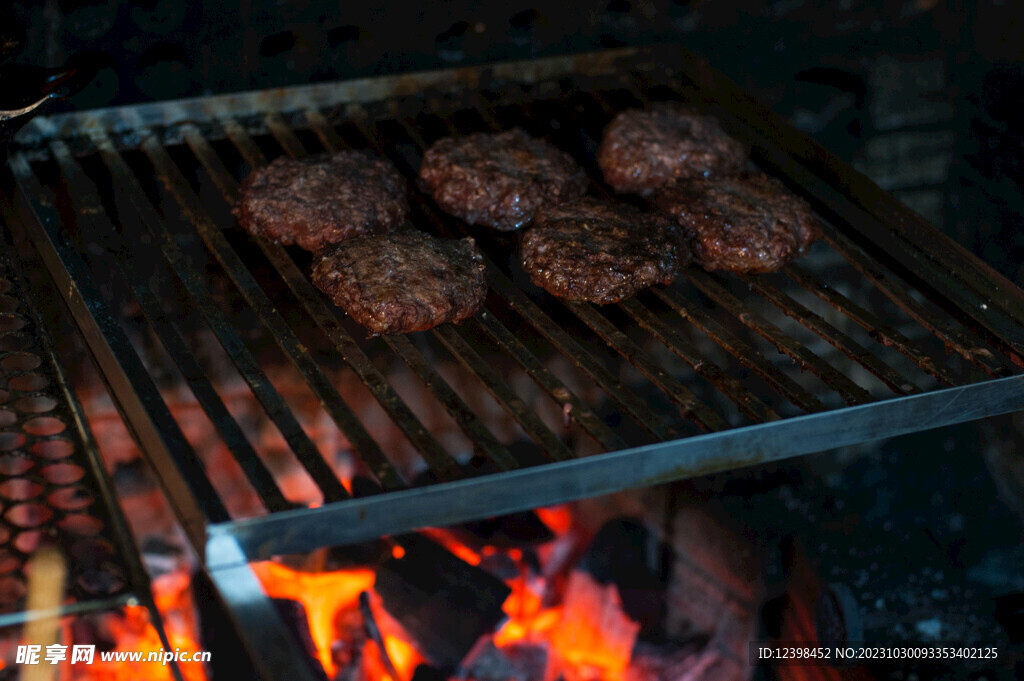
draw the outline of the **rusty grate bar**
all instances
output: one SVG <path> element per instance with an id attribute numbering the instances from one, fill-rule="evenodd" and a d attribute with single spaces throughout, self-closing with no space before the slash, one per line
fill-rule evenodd
<path id="1" fill-rule="evenodd" d="M 881 266 L 870 258 L 847 237 L 837 232 L 825 235 L 826 241 L 844 256 L 857 271 L 869 280 L 904 311 L 966 359 L 978 365 L 991 376 L 1004 376 L 1012 371 L 1011 365 L 1004 359 L 998 358 L 970 333 L 931 312 L 907 293 L 911 287 L 897 275 L 885 272 Z"/>
<path id="2" fill-rule="evenodd" d="M 685 275 L 699 290 L 731 313 L 741 322 L 794 360 L 802 367 L 812 372 L 839 394 L 849 404 L 861 404 L 874 400 L 869 393 L 840 372 L 830 364 L 793 339 L 776 325 L 765 319 L 750 308 L 713 277 L 702 271 L 691 269 Z"/>
<path id="3" fill-rule="evenodd" d="M 505 383 L 491 367 L 448 324 L 431 331 L 464 367 L 476 375 L 491 394 L 512 416 L 534 440 L 543 447 L 546 454 L 556 460 L 568 458 L 572 455 L 558 438 Z M 261 163 L 261 156 L 254 153 L 257 148 L 247 133 L 235 122 L 225 121 L 224 126 L 229 137 L 250 164 Z M 281 120 L 272 117 L 267 120 L 269 129 L 285 150 L 298 155 L 305 155 L 306 150 Z M 509 467 L 513 461 L 506 457 L 499 461 Z"/>
<path id="4" fill-rule="evenodd" d="M 349 495 L 301 426 L 293 413 L 212 299 L 208 291 L 155 210 L 148 202 L 138 181 L 104 132 L 96 129 L 91 134 L 104 162 L 114 178 L 115 187 L 122 202 L 128 204 L 141 223 L 145 225 L 157 242 L 166 260 L 178 278 L 183 284 L 254 394 L 285 437 L 296 456 L 314 480 L 326 500 L 346 499 Z M 372 439 L 366 445 L 353 435 L 357 443 L 371 450 Z M 129 240 L 134 236 L 121 232 Z"/>
<path id="5" fill-rule="evenodd" d="M 660 423 L 661 419 L 623 385 L 603 368 L 601 364 L 575 342 L 556 324 L 502 275 L 494 264 L 488 261 L 488 281 L 492 288 L 504 299 L 507 304 L 521 314 L 568 358 L 590 376 L 618 404 L 635 418 L 644 427 L 661 440 L 676 435 L 674 430 Z M 420 195 L 416 195 L 413 209 L 445 234 L 460 233 L 457 227 L 448 228 L 449 218 L 441 214 Z M 406 160 L 390 151 L 374 131 L 376 127 L 359 124 L 358 129 L 373 148 L 413 174 L 416 170 L 409 166 Z M 423 140 L 413 128 L 405 126 L 406 130 L 420 149 L 423 149 Z"/>
<path id="6" fill-rule="evenodd" d="M 717 388 L 732 399 L 741 411 L 756 422 L 777 420 L 780 416 L 762 401 L 747 390 L 735 379 L 725 374 L 721 368 L 709 360 L 703 358 L 695 347 L 668 324 L 635 300 L 630 299 L 619 304 L 622 309 L 639 324 L 653 334 L 665 345 Z"/>
<path id="7" fill-rule="evenodd" d="M 130 252 L 116 247 L 116 236 L 113 224 L 106 215 L 94 184 L 88 179 L 63 142 L 51 142 L 51 149 L 68 183 L 72 202 L 75 206 L 82 240 L 106 245 L 106 252 L 93 256 L 97 266 L 119 272 L 128 285 L 144 313 L 206 414 L 231 450 L 237 453 L 238 462 L 254 489 L 258 490 L 269 511 L 277 511 L 292 507 L 286 500 L 272 475 L 267 469 L 212 385 L 200 363 L 188 347 L 177 325 L 168 319 L 145 277 L 138 269 Z"/>
<path id="8" fill-rule="evenodd" d="M 858 343 L 788 295 L 760 277 L 747 275 L 739 277 L 753 290 L 758 292 L 773 303 L 787 315 L 799 321 L 846 355 L 866 368 L 897 394 L 914 394 L 922 391 L 913 382 L 871 354 Z"/>
<path id="9" fill-rule="evenodd" d="M 874 314 L 853 302 L 833 287 L 822 281 L 814 275 L 795 265 L 784 267 L 784 272 L 800 285 L 837 309 L 865 329 L 872 338 L 883 345 L 895 348 L 914 362 L 917 366 L 938 379 L 945 385 L 954 385 L 954 380 L 951 375 L 937 364 L 935 359 L 896 329 L 892 328 L 877 318 Z"/>

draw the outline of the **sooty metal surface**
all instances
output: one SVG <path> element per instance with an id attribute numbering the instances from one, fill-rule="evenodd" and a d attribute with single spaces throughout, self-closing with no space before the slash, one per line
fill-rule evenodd
<path id="1" fill-rule="evenodd" d="M 142 566 L 78 403 L 70 391 L 63 368 L 57 362 L 35 298 L 23 279 L 15 250 L 5 225 L 0 221 L 0 626 L 10 626 L 53 613 L 25 611 L 26 564 L 38 547 L 53 543 L 63 552 L 68 568 L 67 601 L 61 609 L 62 615 L 114 609 L 129 603 L 143 602 L 163 635 Z"/>
<path id="2" fill-rule="evenodd" d="M 26 129 L 10 159 L 28 231 L 200 554 L 217 570 L 268 556 L 471 519 L 775 460 L 1024 408 L 1024 380 L 1019 376 L 1024 338 L 1024 294 L 688 53 L 671 47 L 636 49 L 72 114 L 39 120 Z M 473 235 L 487 255 L 488 299 L 475 319 L 417 334 L 370 338 L 310 285 L 308 254 L 241 234 L 229 214 L 243 175 L 274 157 L 362 147 L 390 159 L 413 183 L 424 148 L 443 135 L 522 127 L 570 152 L 591 174 L 595 194 L 607 194 L 593 158 L 603 127 L 618 110 L 668 99 L 688 101 L 720 117 L 725 128 L 751 146 L 754 163 L 809 199 L 827 223 L 826 237 L 802 260 L 778 274 L 750 277 L 690 270 L 676 283 L 607 307 L 557 301 L 529 284 L 515 262 L 515 237 L 479 230 L 441 213 L 424 194 L 414 194 L 412 224 L 441 236 Z M 191 441 L 166 399 L 167 375 L 191 394 L 248 484 L 253 503 L 242 509 L 224 494 L 211 451 Z M 285 453 L 270 452 L 263 437 L 225 403 L 226 389 L 248 390 Z M 383 493 L 352 500 L 343 483 L 353 471 L 375 475 Z M 120 315 L 127 302 L 139 308 L 156 343 L 142 343 Z M 282 477 L 282 456 L 295 464 L 312 495 L 298 498 Z"/>

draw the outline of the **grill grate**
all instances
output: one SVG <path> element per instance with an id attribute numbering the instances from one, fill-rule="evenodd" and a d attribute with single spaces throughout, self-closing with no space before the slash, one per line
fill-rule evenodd
<path id="1" fill-rule="evenodd" d="M 115 611 L 129 604 L 144 604 L 165 646 L 168 640 L 148 586 L 149 582 L 113 492 L 80 405 L 71 392 L 64 369 L 56 362 L 47 315 L 35 305 L 38 298 L 29 289 L 6 225 L 0 221 L 0 292 L 0 470 L 0 625 L 9 639 L 18 626 L 38 617 L 54 615 L 26 610 L 27 563 L 38 548 L 53 542 L 62 553 L 68 567 L 67 591 L 59 614 L 64 616 Z M 174 678 L 181 678 L 175 666 Z"/>
<path id="2" fill-rule="evenodd" d="M 432 525 L 439 525 L 801 454 L 1022 408 L 1020 291 L 900 211 L 884 194 L 737 93 L 690 56 L 663 47 L 305 88 L 99 111 L 40 120 L 25 133 L 10 165 L 30 215 L 24 225 L 67 301 L 139 440 L 154 462 L 191 539 L 212 564 L 240 558 L 213 550 L 219 538 L 230 537 L 248 560 Z M 281 154 L 296 156 L 343 148 L 368 148 L 392 160 L 413 182 L 423 149 L 441 135 L 522 127 L 571 152 L 588 170 L 600 195 L 593 154 L 603 126 L 617 110 L 664 99 L 687 100 L 718 114 L 727 128 L 753 146 L 755 161 L 808 197 L 828 222 L 826 238 L 806 259 L 778 274 L 748 277 L 690 270 L 675 284 L 608 307 L 558 301 L 530 286 L 514 263 L 515 238 L 467 227 L 416 194 L 412 219 L 419 228 L 444 236 L 474 235 L 487 255 L 488 300 L 475 319 L 408 336 L 369 338 L 310 285 L 307 254 L 231 231 L 229 210 L 245 172 Z M 163 370 L 188 387 L 260 503 L 255 511 L 239 512 L 210 471 L 210 453 L 189 440 L 157 386 Z M 300 504 L 286 492 L 273 458 L 222 395 L 239 381 L 247 387 L 318 494 Z M 375 475 L 384 494 L 350 499 L 336 456 L 312 435 L 312 424 L 296 409 L 295 384 L 350 446 L 358 467 Z M 138 304 L 159 347 L 139 343 L 116 312 L 125 299 Z M 414 375 L 443 419 L 425 420 L 426 405 L 410 399 L 395 376 Z M 212 363 L 201 358 L 194 339 L 203 332 L 217 339 Z"/>

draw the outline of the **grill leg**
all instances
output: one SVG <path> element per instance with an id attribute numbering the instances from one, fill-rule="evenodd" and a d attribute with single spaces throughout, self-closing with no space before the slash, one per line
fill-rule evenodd
<path id="1" fill-rule="evenodd" d="M 237 543 L 231 537 L 221 536 L 208 542 L 206 571 L 223 601 L 228 614 L 261 679 L 265 681 L 276 681 L 287 678 L 293 681 L 325 681 L 326 677 L 315 665 L 285 622 L 269 597 L 265 594 L 259 581 L 247 563 Z"/>

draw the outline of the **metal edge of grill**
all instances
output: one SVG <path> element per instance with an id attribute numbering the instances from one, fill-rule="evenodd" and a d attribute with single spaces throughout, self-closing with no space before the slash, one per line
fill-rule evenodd
<path id="1" fill-rule="evenodd" d="M 212 568 L 432 525 L 441 525 L 751 465 L 1024 408 L 1024 387 L 1015 372 L 1021 363 L 1023 294 L 870 183 L 748 98 L 694 55 L 661 45 L 534 61 L 120 108 L 38 119 L 26 130 L 11 161 L 30 236 L 76 319 L 197 550 Z M 567 305 L 575 316 L 645 375 L 708 434 L 681 437 L 675 425 L 661 421 L 511 282 L 493 262 L 489 267 L 491 290 L 593 379 L 618 406 L 646 427 L 655 442 L 623 449 L 621 440 L 549 374 L 496 316 L 487 311 L 462 329 L 441 327 L 432 336 L 468 367 L 543 450 L 550 461 L 525 468 L 477 424 L 463 404 L 404 338 L 384 340 L 433 391 L 498 471 L 465 479 L 389 387 L 281 246 L 260 242 L 258 247 L 305 309 L 428 462 L 439 483 L 410 489 L 348 408 L 214 223 L 167 151 L 167 145 L 184 143 L 228 200 L 237 186 L 209 142 L 226 138 L 250 166 L 267 160 L 252 135 L 273 139 L 286 154 L 308 153 L 288 122 L 300 118 L 327 150 L 344 143 L 330 119 L 350 121 L 371 147 L 401 163 L 378 126 L 385 121 L 422 149 L 414 117 L 470 109 L 494 125 L 496 109 L 551 98 L 565 100 L 589 89 L 571 81 L 576 77 L 600 80 L 593 90 L 628 90 L 635 101 L 667 83 L 715 111 L 730 130 L 754 146 L 757 161 L 787 180 L 840 228 L 830 230 L 827 241 L 896 304 L 991 380 L 963 384 L 950 378 L 940 363 L 824 285 L 814 291 L 867 324 L 947 388 L 922 393 L 891 368 L 874 364 L 862 348 L 765 281 L 750 281 L 755 290 L 880 377 L 900 396 L 878 400 L 733 296 L 718 277 L 694 271 L 686 277 L 697 289 L 815 375 L 851 407 L 828 409 L 671 288 L 654 294 L 742 359 L 808 415 L 782 419 L 694 356 L 691 364 L 743 409 L 754 425 L 730 428 L 590 305 Z M 89 268 L 62 226 L 58 205 L 33 172 L 31 158 L 49 158 L 58 164 L 78 205 L 77 219 L 93 233 L 118 239 L 77 160 L 83 149 L 102 159 L 129 214 L 146 227 L 166 263 L 167 275 L 187 291 L 263 404 L 324 496 L 321 508 L 290 509 L 258 458 L 245 458 L 244 441 L 207 380 L 199 376 L 191 386 L 219 427 L 268 509 L 266 517 L 232 519 L 127 338 L 104 305 Z M 141 151 L 235 285 L 277 342 L 373 470 L 385 493 L 351 500 L 196 276 L 122 155 L 127 148 Z M 555 434 L 536 419 L 466 339 L 476 326 L 579 415 L 579 424 L 609 452 L 574 460 Z M 124 242 L 110 248 L 109 264 L 126 279 L 154 327 L 175 334 L 131 260 L 116 254 L 139 244 L 123 233 Z M 683 358 L 694 354 L 642 304 L 631 302 L 621 308 Z M 418 209 L 440 233 L 457 234 L 460 227 L 423 203 Z M 939 317 L 905 292 L 893 270 L 921 291 L 949 317 Z M 815 282 L 796 266 L 787 273 L 808 287 Z M 191 361 L 183 351 L 177 358 L 184 374 Z"/>
<path id="2" fill-rule="evenodd" d="M 4 403 L 3 502 L 3 540 L 6 580 L 25 580 L 24 567 L 32 552 L 20 540 L 23 535 L 39 535 L 43 542 L 55 541 L 70 566 L 66 602 L 55 612 L 19 610 L 16 603 L 6 603 L 0 618 L 0 627 L 13 627 L 39 618 L 74 616 L 115 611 L 126 605 L 142 604 L 164 646 L 170 644 L 150 589 L 150 584 L 82 408 L 58 359 L 53 342 L 53 317 L 39 305 L 39 297 L 27 279 L 7 223 L 10 213 L 0 216 L 0 276 L 5 304 L 3 310 L 4 328 L 0 335 Z M 29 503 L 45 507 L 45 514 L 27 525 L 12 516 L 13 510 Z M 180 679 L 180 671 L 175 664 L 171 674 Z M 22 569 L 11 569 L 15 558 Z"/>

